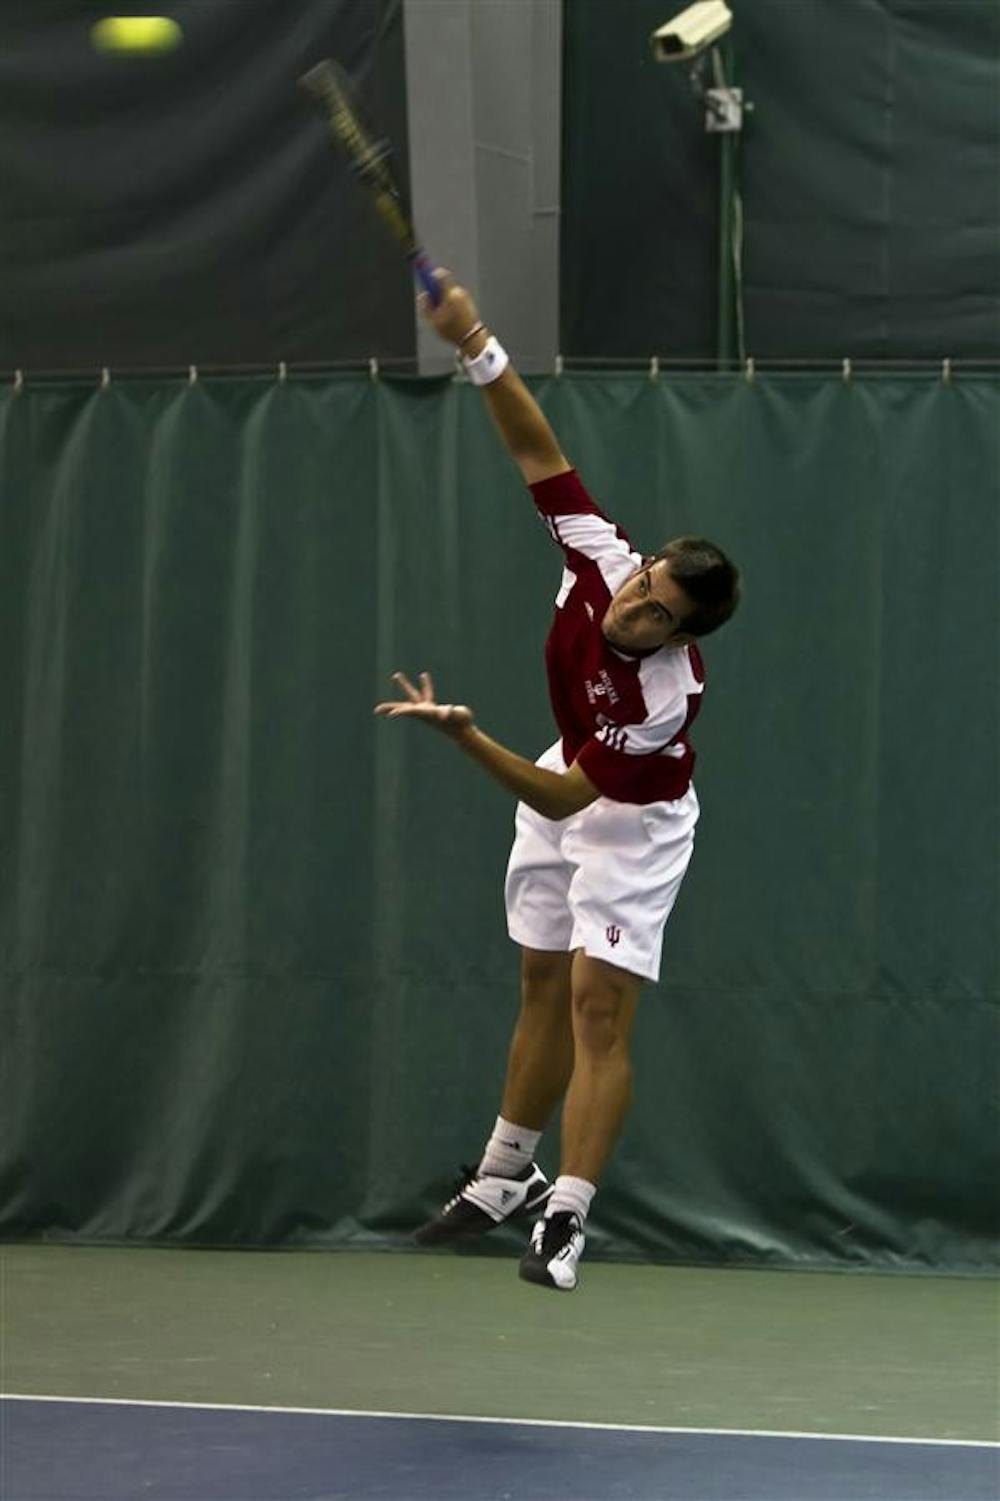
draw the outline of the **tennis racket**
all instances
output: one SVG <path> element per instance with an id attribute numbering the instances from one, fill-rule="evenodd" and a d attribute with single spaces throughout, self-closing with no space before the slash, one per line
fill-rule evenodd
<path id="1" fill-rule="evenodd" d="M 354 89 L 344 69 L 330 59 L 323 59 L 301 77 L 301 86 L 320 103 L 326 113 L 332 135 L 347 157 L 353 173 L 363 188 L 369 192 L 382 220 L 403 248 L 414 275 L 434 306 L 440 305 L 442 293 L 434 276 L 430 260 L 418 242 L 412 221 L 391 169 L 392 148 L 388 141 L 373 141 L 359 113 Z"/>

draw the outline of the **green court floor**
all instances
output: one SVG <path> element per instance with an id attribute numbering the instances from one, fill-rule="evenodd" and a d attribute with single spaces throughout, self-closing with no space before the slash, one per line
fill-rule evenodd
<path id="1" fill-rule="evenodd" d="M 993 1281 L 962 1278 L 589 1265 L 576 1294 L 555 1294 L 520 1283 L 513 1259 L 423 1253 L 206 1251 L 15 1245 L 0 1248 L 0 1384 L 4 1393 L 533 1418 L 587 1422 L 996 1441 L 1000 1435 L 1000 1287 Z"/>

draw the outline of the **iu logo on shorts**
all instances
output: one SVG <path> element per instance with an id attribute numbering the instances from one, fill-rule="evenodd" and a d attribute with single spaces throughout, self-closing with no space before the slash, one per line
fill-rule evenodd
<path id="1" fill-rule="evenodd" d="M 613 947 L 619 943 L 621 936 L 621 929 L 615 925 L 609 925 L 606 929 L 606 935 L 609 945 Z"/>

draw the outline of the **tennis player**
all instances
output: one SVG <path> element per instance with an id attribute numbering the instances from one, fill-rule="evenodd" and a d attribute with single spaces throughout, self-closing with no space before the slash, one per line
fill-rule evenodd
<path id="1" fill-rule="evenodd" d="M 642 983 L 658 979 L 663 932 L 692 853 L 699 806 L 691 778 L 694 756 L 687 734 L 702 701 L 705 675 L 696 642 L 731 617 L 741 592 L 738 571 L 717 547 L 701 539 L 677 538 L 654 556 L 644 558 L 588 494 L 543 414 L 464 289 L 438 270 L 443 296 L 438 308 L 420 298 L 422 316 L 455 348 L 469 378 L 482 392 L 498 433 L 530 489 L 539 516 L 562 555 L 563 570 L 546 651 L 550 698 L 560 738 L 533 763 L 488 737 L 467 705 L 439 703 L 427 672 L 414 684 L 401 671 L 393 675 L 402 697 L 376 706 L 376 714 L 419 721 L 440 730 L 518 800 L 506 884 L 507 930 L 521 949 L 521 998 L 497 1120 L 476 1169 L 467 1169 L 441 1211 L 415 1234 L 422 1245 L 436 1245 L 485 1232 L 519 1214 L 537 1214 L 519 1272 L 525 1280 L 565 1291 L 576 1287 L 587 1213 L 624 1118 L 631 1096 L 630 1040 Z M 534 1161 L 540 1135 L 562 1099 L 560 1172 L 552 1186 Z"/>

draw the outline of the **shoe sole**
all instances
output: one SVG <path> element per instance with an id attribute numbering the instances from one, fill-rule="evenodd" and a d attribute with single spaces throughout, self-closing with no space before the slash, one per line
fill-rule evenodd
<path id="1" fill-rule="evenodd" d="M 484 1214 L 485 1223 L 451 1229 L 441 1226 L 435 1221 L 415 1231 L 412 1238 L 416 1244 L 424 1246 L 441 1245 L 475 1239 L 514 1220 L 519 1216 L 531 1214 L 547 1202 L 553 1191 L 553 1185 L 549 1184 L 539 1196 L 527 1201 L 501 1220 L 494 1220 Z"/>
<path id="2" fill-rule="evenodd" d="M 554 1291 L 566 1292 L 575 1290 L 578 1279 L 568 1286 L 562 1286 L 554 1281 L 543 1267 L 530 1266 L 526 1267 L 522 1265 L 519 1269 L 520 1279 L 535 1285 Z"/>

